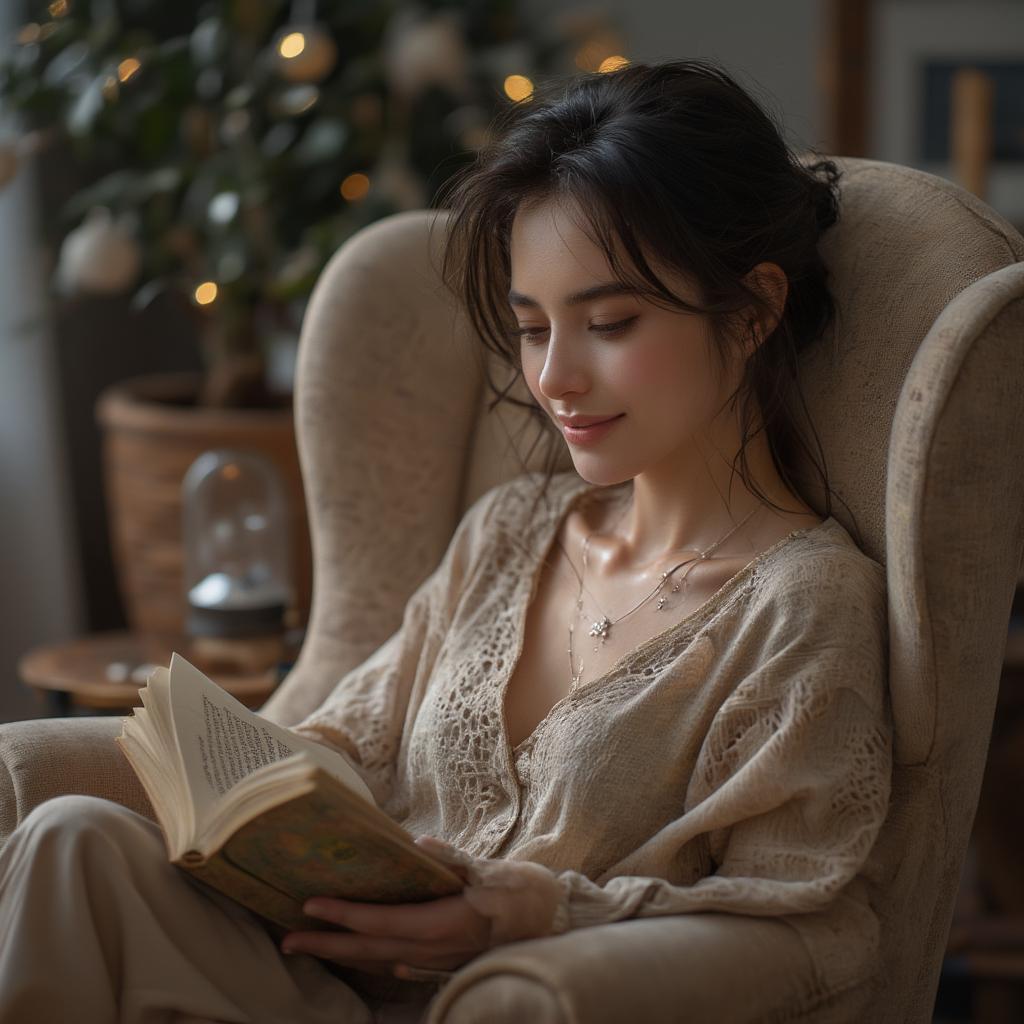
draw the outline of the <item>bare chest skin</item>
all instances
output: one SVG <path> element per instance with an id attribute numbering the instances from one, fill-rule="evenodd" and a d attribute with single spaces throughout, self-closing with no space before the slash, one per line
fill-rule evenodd
<path id="1" fill-rule="evenodd" d="M 581 558 L 584 537 L 595 526 L 587 524 L 578 509 L 568 514 L 557 535 L 561 545 L 553 544 L 543 565 L 539 568 L 536 589 L 528 607 L 521 655 L 506 686 L 504 707 L 509 741 L 514 750 L 528 739 L 553 706 L 569 694 L 571 680 L 568 625 L 573 620 L 573 666 L 583 665 L 578 690 L 601 680 L 626 654 L 694 613 L 763 550 L 795 530 L 810 527 L 822 521 L 814 514 L 793 518 L 746 554 L 696 561 L 677 570 L 657 594 L 619 622 L 619 618 L 645 598 L 656 587 L 659 572 L 697 554 L 684 551 L 656 570 L 620 572 L 616 575 L 596 576 L 592 554 L 584 575 Z M 589 635 L 591 624 L 603 614 L 615 623 L 605 641 Z M 576 572 L 584 576 L 583 612 L 575 610 L 580 585 Z M 672 592 L 672 585 L 685 579 L 678 592 Z M 657 608 L 660 596 L 667 598 L 662 609 Z"/>

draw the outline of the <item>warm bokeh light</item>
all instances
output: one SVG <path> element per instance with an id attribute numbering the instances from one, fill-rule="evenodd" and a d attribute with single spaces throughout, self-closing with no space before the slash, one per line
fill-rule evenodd
<path id="1" fill-rule="evenodd" d="M 626 45 L 624 41 L 618 33 L 606 29 L 592 33 L 582 44 L 576 53 L 574 59 L 576 65 L 580 70 L 590 73 L 607 70 L 604 66 L 605 62 L 616 61 L 625 59 L 621 55 Z"/>
<path id="2" fill-rule="evenodd" d="M 370 187 L 370 181 L 367 175 L 358 172 L 348 175 L 342 182 L 340 188 L 340 193 L 345 199 L 350 201 L 357 200 L 364 198 L 368 192 Z"/>
<path id="3" fill-rule="evenodd" d="M 534 87 L 532 81 L 525 76 L 519 75 L 510 75 L 505 78 L 503 85 L 504 90 L 507 96 L 512 100 L 517 102 L 528 98 L 532 95 Z"/>
<path id="4" fill-rule="evenodd" d="M 140 61 L 133 57 L 122 60 L 118 66 L 118 78 L 123 83 L 137 73 L 141 67 Z"/>
<path id="5" fill-rule="evenodd" d="M 202 305 L 207 305 L 215 301 L 218 293 L 217 285 L 213 281 L 208 281 L 201 284 L 195 289 L 194 298 L 197 304 Z"/>
<path id="6" fill-rule="evenodd" d="M 24 25 L 18 32 L 16 38 L 18 43 L 24 45 L 36 42 L 40 39 L 40 26 L 36 23 L 32 22 Z"/>
<path id="7" fill-rule="evenodd" d="M 279 45 L 279 52 L 282 57 L 289 59 L 299 56 L 305 49 L 306 45 L 304 34 L 300 32 L 294 32 L 284 36 Z"/>
<path id="8" fill-rule="evenodd" d="M 69 10 L 69 6 L 66 0 L 53 0 L 48 7 L 48 11 L 51 17 L 56 18 L 65 16 Z"/>
<path id="9" fill-rule="evenodd" d="M 614 71 L 629 65 L 629 60 L 623 56 L 619 55 L 613 55 L 602 60 L 598 68 L 598 72 L 605 73 Z"/>
<path id="10" fill-rule="evenodd" d="M 241 474 L 240 467 L 234 463 L 227 463 L 221 467 L 221 474 L 223 478 L 230 480 L 234 480 L 239 478 Z"/>

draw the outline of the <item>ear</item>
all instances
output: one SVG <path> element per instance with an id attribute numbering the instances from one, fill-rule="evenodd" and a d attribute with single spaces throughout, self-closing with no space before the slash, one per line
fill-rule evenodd
<path id="1" fill-rule="evenodd" d="M 774 331 L 783 313 L 788 292 L 788 280 L 784 271 L 776 263 L 762 262 L 755 266 L 744 278 L 744 282 L 765 298 L 771 308 L 771 313 L 765 313 L 759 317 L 755 314 L 748 318 L 748 324 L 754 331 L 754 344 L 758 345 Z"/>

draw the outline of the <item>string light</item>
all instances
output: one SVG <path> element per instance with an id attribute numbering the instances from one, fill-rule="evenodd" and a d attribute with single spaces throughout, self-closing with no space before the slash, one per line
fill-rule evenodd
<path id="1" fill-rule="evenodd" d="M 218 289 L 216 283 L 210 281 L 201 283 L 195 290 L 194 297 L 197 304 L 202 305 L 209 305 L 217 299 Z"/>
<path id="2" fill-rule="evenodd" d="M 285 79 L 295 82 L 319 82 L 328 76 L 335 67 L 337 58 L 337 47 L 326 28 L 312 22 L 312 9 L 308 9 L 301 18 L 293 9 L 293 23 L 283 28 L 275 44 L 277 70 Z"/>
<path id="3" fill-rule="evenodd" d="M 123 83 L 127 81 L 138 72 L 141 67 L 140 61 L 132 56 L 121 61 L 118 67 L 118 79 Z"/>
<path id="4" fill-rule="evenodd" d="M 575 55 L 575 64 L 581 70 L 587 72 L 595 72 L 607 70 L 603 67 L 605 62 L 625 60 L 620 56 L 624 44 L 619 34 L 607 29 L 603 29 L 594 33 L 584 42 Z"/>
<path id="5" fill-rule="evenodd" d="M 368 192 L 370 187 L 370 181 L 367 175 L 357 172 L 347 176 L 340 185 L 340 194 L 347 200 L 352 201 L 364 198 Z"/>
<path id="6" fill-rule="evenodd" d="M 534 88 L 532 81 L 524 75 L 509 75 L 504 80 L 503 87 L 506 94 L 509 98 L 516 102 L 527 99 L 532 95 Z"/>
<path id="7" fill-rule="evenodd" d="M 301 32 L 292 32 L 283 37 L 279 44 L 279 52 L 282 57 L 286 59 L 291 59 L 296 57 L 302 53 L 306 47 L 305 35 Z"/>
<path id="8" fill-rule="evenodd" d="M 52 18 L 58 18 L 67 15 L 69 8 L 67 0 L 53 0 L 48 7 L 48 12 Z"/>

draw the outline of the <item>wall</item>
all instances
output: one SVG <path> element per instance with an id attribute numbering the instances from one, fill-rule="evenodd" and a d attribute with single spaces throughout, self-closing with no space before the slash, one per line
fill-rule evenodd
<path id="1" fill-rule="evenodd" d="M 927 59 L 1024 61 L 1024 5 L 1017 0 L 987 0 L 969 3 L 962 0 L 883 0 L 874 5 L 872 21 L 874 84 L 871 98 L 872 152 L 879 159 L 910 165 L 947 178 L 953 174 L 949 162 L 926 161 L 920 157 L 922 66 Z M 1024 165 L 991 164 L 987 203 L 1018 227 L 1024 226 Z"/>
<path id="2" fill-rule="evenodd" d="M 40 712 L 29 691 L 18 682 L 16 668 L 19 657 L 29 647 L 74 633 L 81 622 L 80 583 L 69 504 L 67 463 L 62 440 L 61 412 L 56 401 L 54 343 L 44 291 L 44 255 L 39 246 L 32 175 L 24 168 L 0 193 L 0 721 L 34 717 Z M 7 39 L 17 23 L 8 4 L 0 4 L 0 38 Z M 0 138 L 10 138 L 11 126 L 5 120 Z M 33 326 L 19 329 L 19 324 L 35 318 Z"/>
<path id="3" fill-rule="evenodd" d="M 670 2 L 666 0 L 619 0 L 613 3 L 582 4 L 568 0 L 528 0 L 526 7 L 542 18 L 548 10 L 559 13 L 581 10 L 606 11 L 620 26 L 628 46 L 626 56 L 635 61 L 654 61 L 671 58 L 717 59 L 766 105 L 781 116 L 791 143 L 819 146 L 823 133 L 824 111 L 816 78 L 818 46 L 826 5 L 818 0 L 778 0 L 770 4 L 748 0 L 731 0 Z"/>

